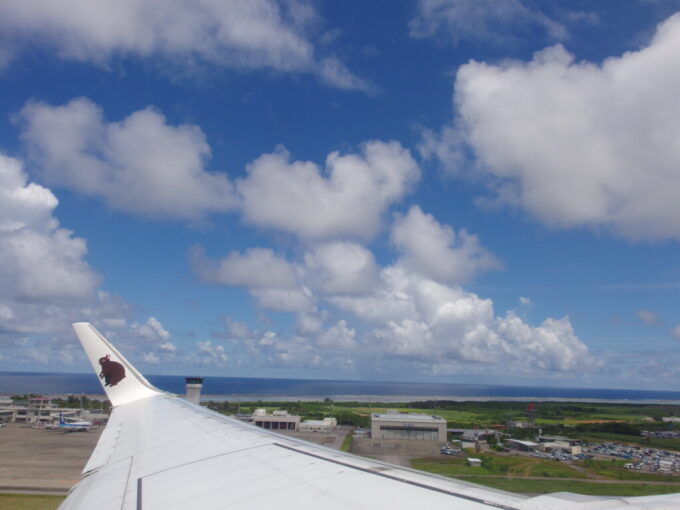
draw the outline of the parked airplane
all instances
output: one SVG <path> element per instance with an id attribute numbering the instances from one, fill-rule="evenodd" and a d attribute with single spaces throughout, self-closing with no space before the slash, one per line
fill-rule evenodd
<path id="1" fill-rule="evenodd" d="M 69 422 L 65 421 L 62 413 L 60 413 L 59 416 L 58 428 L 68 431 L 87 431 L 94 426 L 91 421 L 75 421 Z"/>
<path id="2" fill-rule="evenodd" d="M 74 328 L 113 406 L 109 421 L 83 472 L 83 479 L 73 488 L 59 509 L 133 510 L 210 509 L 234 508 L 243 509 L 379 509 L 498 509 L 511 510 L 672 509 L 680 508 L 680 494 L 627 498 L 614 498 L 558 493 L 530 498 L 388 464 L 342 452 L 255 427 L 191 403 L 155 388 L 89 323 L 76 323 Z"/>

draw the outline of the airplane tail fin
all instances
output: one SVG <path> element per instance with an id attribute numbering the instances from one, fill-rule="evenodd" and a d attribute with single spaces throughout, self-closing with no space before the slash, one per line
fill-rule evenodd
<path id="1" fill-rule="evenodd" d="M 62 425 L 65 423 L 63 417 L 63 413 L 59 413 L 59 424 Z"/>
<path id="2" fill-rule="evenodd" d="M 74 323 L 73 327 L 107 395 L 113 406 L 120 405 L 163 393 L 162 391 L 154 387 L 89 323 Z"/>

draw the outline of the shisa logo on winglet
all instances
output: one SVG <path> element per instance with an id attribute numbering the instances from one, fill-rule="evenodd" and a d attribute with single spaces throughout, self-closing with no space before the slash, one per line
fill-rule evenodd
<path id="1" fill-rule="evenodd" d="M 120 382 L 126 375 L 124 366 L 118 362 L 110 360 L 110 355 L 107 354 L 106 356 L 99 359 L 99 363 L 102 368 L 102 372 L 98 376 L 105 381 L 105 386 L 114 386 Z"/>

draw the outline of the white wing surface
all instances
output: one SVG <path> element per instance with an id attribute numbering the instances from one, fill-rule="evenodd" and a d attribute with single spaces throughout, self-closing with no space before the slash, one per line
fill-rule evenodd
<path id="1" fill-rule="evenodd" d="M 78 323 L 74 327 L 114 407 L 107 426 L 83 472 L 83 478 L 72 490 L 59 509 L 133 510 L 212 509 L 234 508 L 245 509 L 406 509 L 555 509 L 636 508 L 663 509 L 680 508 L 680 495 L 617 499 L 593 498 L 564 493 L 527 499 L 520 496 L 399 467 L 329 449 L 257 428 L 190 403 L 154 388 L 90 324 Z"/>

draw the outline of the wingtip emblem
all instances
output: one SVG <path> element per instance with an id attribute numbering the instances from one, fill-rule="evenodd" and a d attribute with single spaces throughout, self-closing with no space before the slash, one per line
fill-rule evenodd
<path id="1" fill-rule="evenodd" d="M 99 359 L 99 363 L 102 368 L 99 377 L 105 381 L 105 386 L 116 386 L 120 381 L 126 377 L 124 366 L 120 363 L 110 360 L 110 356 L 108 353 L 107 355 Z"/>

